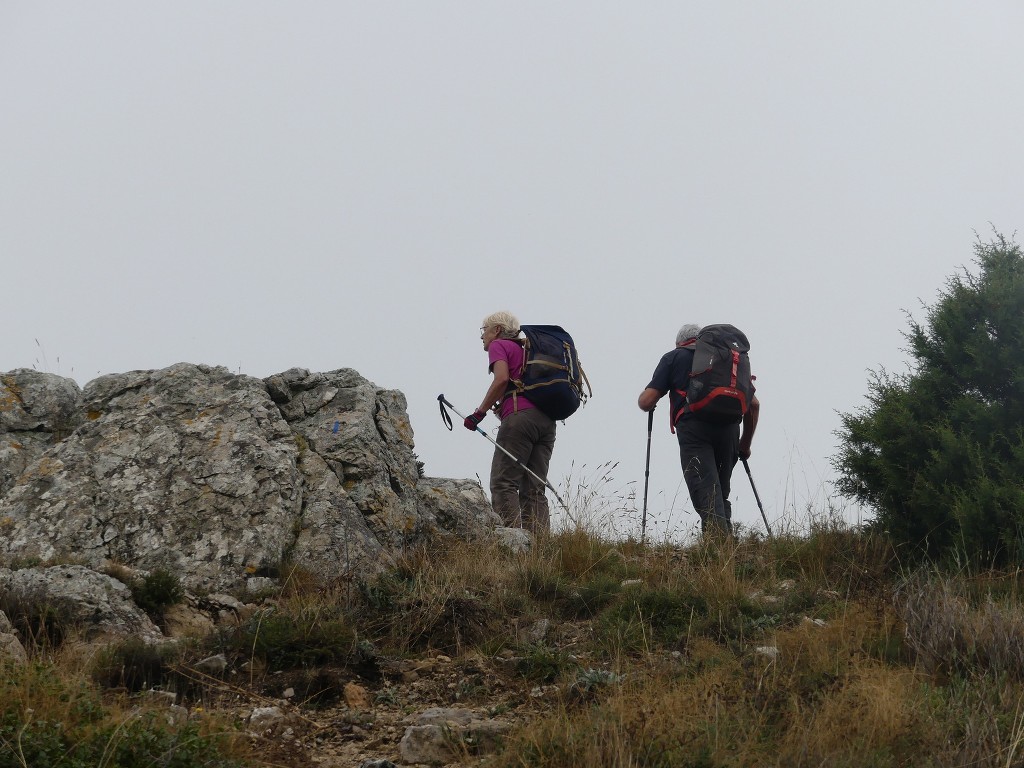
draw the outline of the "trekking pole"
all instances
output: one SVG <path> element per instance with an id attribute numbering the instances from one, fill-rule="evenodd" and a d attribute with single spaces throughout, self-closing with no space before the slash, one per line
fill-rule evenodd
<path id="1" fill-rule="evenodd" d="M 542 478 L 526 466 L 523 462 L 494 440 L 487 432 L 477 425 L 476 430 L 510 458 L 516 462 L 518 466 L 547 487 L 552 493 L 572 523 L 578 525 L 577 521 L 573 517 L 568 508 L 555 489 L 547 479 Z M 461 418 L 466 419 L 450 402 L 446 400 L 443 394 L 439 394 L 437 398 L 443 421 L 451 432 L 452 424 L 450 416 L 445 409 L 445 405 Z"/>
<path id="2" fill-rule="evenodd" d="M 766 527 L 769 537 L 772 538 L 772 533 L 760 498 L 746 459 L 741 459 L 747 474 L 757 503 Z"/>
<path id="3" fill-rule="evenodd" d="M 641 543 L 645 542 L 646 527 L 647 521 L 647 511 L 648 493 L 650 469 L 651 441 L 653 426 L 654 409 L 648 412 L 648 430 L 646 455 L 645 476 L 641 536 Z"/>

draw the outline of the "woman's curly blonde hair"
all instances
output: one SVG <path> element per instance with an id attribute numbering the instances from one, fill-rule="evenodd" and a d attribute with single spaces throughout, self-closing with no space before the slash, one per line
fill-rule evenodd
<path id="1" fill-rule="evenodd" d="M 511 312 L 505 311 L 499 311 L 489 315 L 484 319 L 482 324 L 484 328 L 495 326 L 501 326 L 501 331 L 497 337 L 512 340 L 518 338 L 520 331 L 520 325 L 518 319 Z"/>

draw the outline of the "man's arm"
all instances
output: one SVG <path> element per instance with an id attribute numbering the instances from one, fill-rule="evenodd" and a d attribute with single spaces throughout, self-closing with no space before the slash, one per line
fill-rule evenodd
<path id="1" fill-rule="evenodd" d="M 658 402 L 668 391 L 662 391 L 648 387 L 644 389 L 638 398 L 638 405 L 641 410 L 648 412 L 654 410 Z"/>
<path id="2" fill-rule="evenodd" d="M 751 454 L 751 443 L 757 425 L 759 414 L 759 401 L 755 394 L 751 400 L 750 406 L 744 415 L 742 423 L 743 425 L 742 434 L 739 444 L 739 454 L 742 459 L 748 459 Z"/>

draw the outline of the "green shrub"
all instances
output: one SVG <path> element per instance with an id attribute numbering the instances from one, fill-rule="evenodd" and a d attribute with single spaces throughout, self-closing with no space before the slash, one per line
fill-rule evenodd
<path id="1" fill-rule="evenodd" d="M 532 645 L 526 649 L 525 654 L 516 662 L 516 671 L 525 678 L 535 683 L 552 683 L 568 673 L 577 669 L 579 665 L 567 652 L 542 645 Z"/>
<path id="2" fill-rule="evenodd" d="M 362 603 L 358 617 L 369 634 L 400 653 L 433 648 L 452 655 L 486 640 L 499 613 L 492 595 L 481 595 L 467 587 L 467 575 L 446 571 L 438 566 L 424 567 L 417 571 L 410 571 L 411 560 L 407 556 L 400 564 L 400 573 L 381 576 L 360 588 Z M 509 602 L 521 604 L 521 600 L 512 595 Z M 395 621 L 395 616 L 401 616 L 401 621 Z"/>
<path id="3" fill-rule="evenodd" d="M 975 244 L 977 275 L 964 271 L 950 278 L 936 305 L 926 307 L 926 323 L 911 322 L 906 337 L 913 364 L 904 374 L 874 373 L 868 383 L 867 404 L 855 413 L 842 415 L 841 450 L 834 460 L 840 492 L 871 507 L 876 514 L 871 526 L 889 536 L 909 554 L 942 561 L 965 556 L 971 562 L 999 564 L 1019 562 L 1024 551 L 1024 490 L 1019 479 L 1024 475 L 1024 254 L 1016 243 L 998 234 L 991 242 Z"/>
<path id="4" fill-rule="evenodd" d="M 275 610 L 258 612 L 244 625 L 228 636 L 228 647 L 244 656 L 260 659 L 274 670 L 305 668 L 321 665 L 340 664 L 349 659 L 355 648 L 355 635 L 349 623 L 341 617 L 327 612 L 315 612 L 292 614 Z"/>
<path id="5" fill-rule="evenodd" d="M 185 593 L 177 576 L 169 571 L 159 568 L 152 571 L 146 576 L 130 585 L 130 589 L 136 605 L 144 611 L 158 624 L 162 624 L 164 611 L 171 606 L 181 602 L 185 598 Z"/>

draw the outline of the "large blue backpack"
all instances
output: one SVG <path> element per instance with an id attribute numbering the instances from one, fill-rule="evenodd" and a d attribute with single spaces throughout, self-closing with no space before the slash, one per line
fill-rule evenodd
<path id="1" fill-rule="evenodd" d="M 577 411 L 592 394 L 589 382 L 580 364 L 577 351 L 572 338 L 562 327 L 554 325 L 522 325 L 521 330 L 525 337 L 521 342 L 524 349 L 524 367 L 520 378 L 510 380 L 505 398 L 523 395 L 540 410 L 554 420 L 564 420 Z"/>

